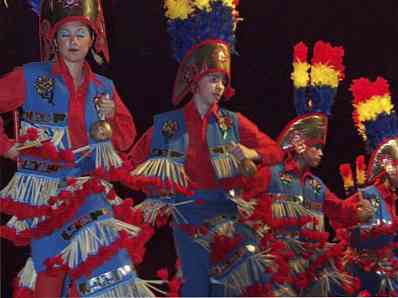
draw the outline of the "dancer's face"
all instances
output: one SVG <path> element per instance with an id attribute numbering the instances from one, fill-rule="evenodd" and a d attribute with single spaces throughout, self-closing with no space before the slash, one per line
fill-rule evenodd
<path id="1" fill-rule="evenodd" d="M 302 158 L 308 167 L 314 168 L 318 167 L 321 162 L 323 155 L 323 151 L 321 147 L 319 146 L 310 146 L 301 154 Z"/>
<path id="2" fill-rule="evenodd" d="M 225 75 L 221 73 L 211 73 L 202 77 L 197 84 L 197 89 L 196 87 L 195 93 L 200 99 L 202 103 L 210 106 L 221 99 L 224 93 L 225 89 L 226 82 Z"/>
<path id="3" fill-rule="evenodd" d="M 56 37 L 56 41 L 58 48 L 59 53 L 66 61 L 74 63 L 77 62 L 82 62 L 85 58 L 93 43 L 93 37 L 89 28 L 84 24 L 80 22 L 76 21 L 71 21 L 73 22 L 68 22 L 61 26 L 57 33 Z"/>

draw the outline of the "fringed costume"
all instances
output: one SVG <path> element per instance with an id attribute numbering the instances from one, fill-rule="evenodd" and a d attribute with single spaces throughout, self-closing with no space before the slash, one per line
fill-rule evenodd
<path id="1" fill-rule="evenodd" d="M 143 210 L 145 219 L 153 224 L 163 221 L 164 216 L 173 215 L 172 224 L 178 256 L 181 262 L 183 283 L 181 295 L 186 296 L 245 296 L 259 289 L 266 296 L 280 289 L 272 275 L 272 265 L 276 262 L 261 248 L 257 237 L 247 225 L 239 223 L 238 201 L 239 188 L 250 185 L 251 179 L 241 175 L 242 162 L 236 159 L 228 150 L 229 145 L 240 143 L 257 151 L 261 158 L 261 165 L 271 165 L 281 161 L 282 153 L 278 146 L 252 123 L 240 114 L 219 107 L 217 103 L 213 104 L 205 115 L 201 117 L 194 102 L 190 101 L 183 108 L 155 116 L 154 124 L 137 143 L 130 153 L 131 159 L 136 166 L 132 173 L 132 177 L 145 177 L 149 182 L 145 189 L 149 196 L 142 204 L 136 207 Z M 237 1 L 217 0 L 202 1 L 186 0 L 168 1 L 164 2 L 168 26 L 168 30 L 172 38 L 172 46 L 177 60 L 180 64 L 174 86 L 173 103 L 178 104 L 192 89 L 193 85 L 206 75 L 213 73 L 224 73 L 226 78 L 224 97 L 232 96 L 230 72 L 230 57 L 234 50 L 235 38 L 234 31 L 238 20 Z"/>
<path id="2" fill-rule="evenodd" d="M 265 229 L 260 223 L 267 224 L 269 244 L 280 246 L 279 252 L 286 260 L 289 267 L 287 271 L 293 288 L 298 296 L 343 296 L 353 294 L 357 286 L 357 281 L 342 267 L 342 253 L 346 246 L 345 242 L 334 244 L 328 242 L 329 234 L 325 232 L 324 221 L 325 214 L 342 228 L 357 224 L 355 200 L 343 201 L 337 198 L 320 179 L 311 173 L 309 164 L 300 167 L 298 157 L 303 152 L 298 152 L 294 145 L 298 139 L 302 141 L 304 148 L 320 148 L 325 145 L 328 121 L 339 82 L 344 76 L 344 66 L 342 65 L 343 49 L 318 40 L 314 47 L 311 65 L 307 61 L 307 48 L 303 42 L 295 45 L 292 78 L 295 89 L 295 106 L 298 117 L 289 122 L 278 138 L 278 142 L 286 154 L 283 162 L 269 169 L 268 179 L 264 181 L 264 189 L 262 194 L 257 196 L 256 201 L 248 218 L 257 221 L 257 229 Z M 249 191 L 243 195 L 248 202 L 254 195 Z"/>
<path id="3" fill-rule="evenodd" d="M 132 118 L 118 96 L 110 79 L 93 73 L 87 63 L 83 66 L 84 80 L 82 85 L 75 89 L 73 80 L 61 55 L 56 55 L 53 39 L 60 26 L 70 21 L 78 21 L 90 27 L 96 37 L 93 54 L 101 53 L 108 61 L 109 57 L 104 28 L 102 7 L 99 0 L 85 0 L 67 1 L 46 0 L 32 2 L 34 10 L 40 13 L 40 30 L 41 46 L 44 62 L 27 64 L 1 79 L 0 98 L 1 113 L 20 107 L 21 111 L 16 122 L 19 128 L 16 138 L 20 154 L 17 161 L 17 171 L 7 186 L 0 191 L 1 212 L 12 216 L 6 225 L 1 227 L 1 236 L 19 245 L 31 245 L 31 256 L 15 281 L 14 297 L 40 297 L 45 287 L 54 287 L 61 297 L 123 297 L 152 296 L 151 285 L 138 277 L 134 265 L 142 260 L 143 246 L 152 234 L 152 229 L 141 221 L 125 215 L 123 209 L 126 202 L 117 197 L 112 186 L 105 178 L 116 177 L 115 173 L 123 168 L 123 162 L 116 150 L 125 150 L 130 146 L 135 136 L 135 128 Z M 98 110 L 96 98 L 106 93 L 115 101 L 116 109 L 115 117 L 108 122 Z M 4 142 L 3 153 L 14 143 L 3 135 Z"/>
<path id="4" fill-rule="evenodd" d="M 364 78 L 354 80 L 351 86 L 354 107 L 353 118 L 358 131 L 366 143 L 368 150 L 371 154 L 367 169 L 363 155 L 357 159 L 357 191 L 354 197 L 360 197 L 369 201 L 374 211 L 373 217 L 367 222 L 356 226 L 348 231 L 346 236 L 349 241 L 350 247 L 346 252 L 346 264 L 353 274 L 361 280 L 361 296 L 398 296 L 398 259 L 394 251 L 398 246 L 396 238 L 398 227 L 398 220 L 396 206 L 397 195 L 396 186 L 389 178 L 388 170 L 396 171 L 398 156 L 398 130 L 396 113 L 392 102 L 388 82 L 379 76 L 374 82 Z"/>

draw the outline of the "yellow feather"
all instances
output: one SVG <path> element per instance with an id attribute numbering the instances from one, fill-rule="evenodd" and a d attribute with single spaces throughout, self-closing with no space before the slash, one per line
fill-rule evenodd
<path id="1" fill-rule="evenodd" d="M 226 6 L 233 8 L 234 7 L 234 3 L 233 2 L 235 1 L 231 0 L 222 0 L 223 4 Z"/>
<path id="2" fill-rule="evenodd" d="M 384 96 L 373 96 L 368 100 L 354 105 L 357 110 L 358 116 L 359 121 L 362 122 L 366 121 L 375 120 L 381 113 L 391 114 L 394 108 L 391 102 L 391 97 L 388 95 Z"/>
<path id="3" fill-rule="evenodd" d="M 343 177 L 343 182 L 345 190 L 346 189 L 348 189 L 354 186 L 354 184 L 352 176 L 348 176 L 350 177 Z"/>
<path id="4" fill-rule="evenodd" d="M 313 85 L 320 86 L 324 85 L 334 87 L 332 88 L 337 88 L 340 79 L 339 78 L 339 72 L 329 66 L 322 64 L 315 64 L 317 65 L 312 65 L 311 70 L 311 84 Z"/>
<path id="5" fill-rule="evenodd" d="M 356 174 L 357 184 L 360 185 L 364 185 L 366 181 L 366 174 L 364 170 L 357 169 Z"/>
<path id="6" fill-rule="evenodd" d="M 356 125 L 357 126 L 357 130 L 359 134 L 365 142 L 367 141 L 366 128 L 363 123 L 362 124 L 361 122 Z"/>
<path id="7" fill-rule="evenodd" d="M 205 10 L 210 11 L 210 0 L 195 0 L 194 3 L 194 4 L 197 8 L 201 10 Z"/>
<path id="8" fill-rule="evenodd" d="M 179 19 L 183 20 L 188 18 L 189 16 L 194 10 L 192 3 L 188 0 L 165 0 L 164 6 L 166 10 L 165 14 L 167 18 L 168 18 L 172 20 Z"/>
<path id="9" fill-rule="evenodd" d="M 305 87 L 308 85 L 309 79 L 309 75 L 308 71 L 310 66 L 308 63 L 293 63 L 293 71 L 291 75 L 291 79 L 293 80 L 293 83 L 296 88 Z"/>

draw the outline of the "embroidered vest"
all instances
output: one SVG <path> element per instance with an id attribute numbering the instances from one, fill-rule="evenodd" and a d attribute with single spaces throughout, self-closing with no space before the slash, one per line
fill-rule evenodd
<path id="1" fill-rule="evenodd" d="M 57 150 L 67 149 L 71 149 L 70 137 L 68 130 L 68 114 L 70 101 L 69 100 L 70 95 L 64 79 L 61 75 L 53 75 L 51 71 L 52 63 L 30 63 L 23 66 L 26 85 L 26 97 L 24 105 L 22 107 L 20 135 L 25 134 L 28 128 L 33 128 L 38 129 L 43 139 L 51 139 Z M 54 177 L 73 176 L 79 176 L 86 172 L 95 169 L 96 150 L 93 151 L 89 158 L 84 158 L 73 168 L 64 167 L 61 163 L 25 155 L 21 155 L 19 166 L 19 172 L 37 173 L 41 175 L 49 175 Z M 90 137 L 89 130 L 92 124 L 99 120 L 93 99 L 101 93 L 107 93 L 112 97 L 113 83 L 108 79 L 96 74 L 96 82 L 90 81 L 85 100 L 85 110 L 81 112 L 85 114 L 85 127 L 81 128 L 86 130 L 90 146 L 95 146 L 99 143 Z M 79 160 L 79 153 L 77 157 Z"/>
<path id="2" fill-rule="evenodd" d="M 312 174 L 305 177 L 304 182 L 300 181 L 300 178 L 293 173 L 285 172 L 283 165 L 276 165 L 271 169 L 272 174 L 268 192 L 272 194 L 282 194 L 288 196 L 288 200 L 295 204 L 291 206 L 300 205 L 311 212 L 308 214 L 304 213 L 300 215 L 311 215 L 317 217 L 319 221 L 319 226 L 316 226 L 317 230 L 324 231 L 324 226 L 323 203 L 324 203 L 326 187 L 321 180 Z M 294 212 L 298 217 L 304 208 L 299 208 Z M 283 212 L 279 215 L 289 217 L 289 215 Z M 281 204 L 283 203 L 277 202 L 275 204 Z M 289 204 L 286 202 L 282 204 Z"/>
<path id="3" fill-rule="evenodd" d="M 183 187 L 187 187 L 189 179 L 186 174 L 184 168 L 189 142 L 189 136 L 186 128 L 183 111 L 177 110 L 156 115 L 154 121 L 154 127 L 149 160 L 135 169 L 134 174 L 149 177 L 157 177 L 164 181 L 175 183 Z M 227 152 L 226 146 L 234 142 L 239 143 L 240 141 L 238 129 L 238 122 L 236 114 L 228 110 L 220 109 L 221 118 L 226 122 L 225 126 L 219 124 L 214 116 L 210 117 L 207 132 L 207 142 L 209 149 L 211 160 L 217 179 L 232 177 L 239 175 L 239 162 L 232 155 Z"/>
<path id="4" fill-rule="evenodd" d="M 390 212 L 383 199 L 381 194 L 375 186 L 370 186 L 362 190 L 363 198 L 370 201 L 371 206 L 374 208 L 375 212 L 373 218 L 366 223 L 359 224 L 359 227 L 354 230 L 352 234 L 352 243 L 355 247 L 369 249 L 382 247 L 388 244 L 393 241 L 393 235 L 371 235 L 371 230 L 377 228 L 381 226 L 387 227 L 393 224 L 392 219 Z M 369 235 L 361 238 L 361 233 L 365 233 Z"/>

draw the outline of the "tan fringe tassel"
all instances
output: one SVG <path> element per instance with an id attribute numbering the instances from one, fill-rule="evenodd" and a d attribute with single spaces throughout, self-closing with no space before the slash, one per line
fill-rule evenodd
<path id="1" fill-rule="evenodd" d="M 118 238 L 118 231 L 125 230 L 133 236 L 138 235 L 140 228 L 128 224 L 111 218 L 96 223 L 80 231 L 77 236 L 74 236 L 67 247 L 59 254 L 62 258 L 65 264 L 67 264 L 69 268 L 74 268 L 78 266 L 80 262 L 84 261 L 91 255 L 95 255 L 101 247 L 108 246 Z"/>
<path id="2" fill-rule="evenodd" d="M 19 233 L 25 230 L 34 228 L 41 222 L 47 219 L 45 218 L 47 217 L 36 217 L 32 219 L 26 220 L 20 220 L 16 217 L 14 216 L 7 222 L 6 226 L 12 229 L 15 229 L 17 233 Z"/>
<path id="3" fill-rule="evenodd" d="M 303 290 L 305 296 L 317 296 L 326 297 L 331 295 L 332 286 L 335 285 L 340 286 L 344 283 L 353 283 L 353 279 L 352 276 L 346 273 L 340 273 L 333 265 L 329 264 L 328 268 L 324 268 L 323 271 L 316 275 L 317 279 L 314 279 L 315 283 L 313 286 Z"/>
<path id="4" fill-rule="evenodd" d="M 292 289 L 290 285 L 283 285 L 285 286 L 277 285 L 273 285 L 274 287 L 273 292 L 273 296 L 276 297 L 298 297 L 297 293 Z"/>
<path id="5" fill-rule="evenodd" d="M 144 218 L 144 222 L 153 225 L 151 226 L 155 226 L 157 218 L 160 213 L 168 215 L 171 215 L 172 211 L 172 206 L 163 200 L 168 200 L 165 198 L 160 199 L 162 200 L 157 200 L 147 199 L 133 208 L 134 209 L 142 210 Z"/>
<path id="6" fill-rule="evenodd" d="M 239 162 L 233 155 L 229 154 L 222 158 L 212 159 L 212 163 L 214 170 L 215 168 L 216 175 L 218 179 L 234 177 L 240 174 L 239 167 Z"/>
<path id="7" fill-rule="evenodd" d="M 229 199 L 235 203 L 241 213 L 248 217 L 252 215 L 256 207 L 256 202 L 255 200 L 251 200 L 247 201 L 242 198 L 240 193 L 236 190 L 233 189 L 229 190 L 228 195 Z"/>
<path id="8" fill-rule="evenodd" d="M 389 277 L 385 275 L 382 276 L 380 284 L 379 292 L 383 292 L 386 293 L 390 292 L 395 291 L 395 286 L 394 288 L 393 281 L 398 284 L 398 273 L 395 274 L 395 279 L 393 280 Z"/>
<path id="9" fill-rule="evenodd" d="M 18 273 L 18 286 L 28 288 L 34 291 L 36 283 L 37 275 L 37 274 L 34 268 L 32 258 L 28 258 L 25 265 L 22 270 Z"/>
<path id="10" fill-rule="evenodd" d="M 92 145 L 95 147 L 95 153 L 96 159 L 95 164 L 96 168 L 105 168 L 103 169 L 108 170 L 112 167 L 113 168 L 118 168 L 122 166 L 123 162 L 122 160 L 114 148 L 112 142 L 108 141 L 109 142 L 103 142 Z"/>
<path id="11" fill-rule="evenodd" d="M 161 158 L 159 159 L 151 159 L 143 163 L 136 168 L 131 174 L 134 176 L 157 177 L 164 181 L 171 181 L 185 188 L 187 188 L 189 184 L 189 180 L 188 176 L 185 171 L 183 164 L 174 161 L 170 159 Z"/>
<path id="12" fill-rule="evenodd" d="M 217 235 L 223 235 L 231 237 L 235 234 L 235 227 L 234 224 L 236 223 L 230 220 L 228 221 L 227 221 L 217 225 L 210 230 L 205 236 L 196 238 L 194 241 L 200 245 L 205 249 L 209 251 L 210 251 L 210 246 L 213 241 L 214 236 Z"/>
<path id="13" fill-rule="evenodd" d="M 241 295 L 246 288 L 260 281 L 261 277 L 264 273 L 266 268 L 273 262 L 268 259 L 269 258 L 265 258 L 263 253 L 259 253 L 251 256 L 237 268 L 230 272 L 226 277 L 221 280 L 213 277 L 210 280 L 211 283 L 216 284 L 220 284 L 220 283 L 224 285 L 224 291 L 223 295 L 228 297 Z M 284 293 L 284 296 L 290 296 L 294 297 L 296 295 L 292 289 L 288 288 L 279 287 L 278 290 Z"/>
<path id="14" fill-rule="evenodd" d="M 45 176 L 35 175 L 23 173 L 16 173 L 6 187 L 0 191 L 0 197 L 8 198 L 12 198 L 14 201 L 29 204 L 33 206 L 40 206 L 47 205 L 47 202 L 50 197 L 56 195 L 57 193 L 59 182 L 59 178 L 54 178 Z"/>

